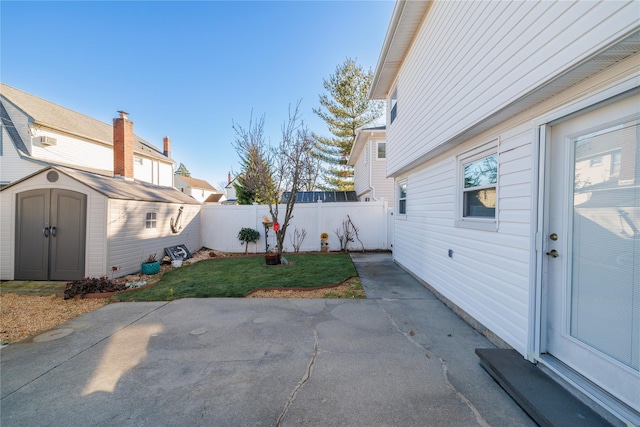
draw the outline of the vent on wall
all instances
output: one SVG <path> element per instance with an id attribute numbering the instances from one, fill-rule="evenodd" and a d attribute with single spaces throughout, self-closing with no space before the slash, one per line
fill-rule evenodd
<path id="1" fill-rule="evenodd" d="M 57 141 L 56 138 L 51 137 L 47 136 L 41 136 L 40 139 L 40 143 L 47 146 L 56 145 Z"/>

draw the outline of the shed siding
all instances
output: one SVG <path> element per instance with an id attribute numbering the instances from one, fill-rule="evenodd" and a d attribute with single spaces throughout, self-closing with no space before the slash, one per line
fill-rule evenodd
<path id="1" fill-rule="evenodd" d="M 407 179 L 407 218 L 397 218 L 395 222 L 394 255 L 395 260 L 446 297 L 522 354 L 526 354 L 528 341 L 530 268 L 532 236 L 532 211 L 538 195 L 532 192 L 536 166 L 533 154 L 533 136 L 536 129 L 531 118 L 540 117 L 564 107 L 588 94 L 606 90 L 607 85 L 623 81 L 633 81 L 640 85 L 640 55 L 636 55 L 559 94 L 399 176 L 396 180 Z M 487 231 L 456 227 L 454 223 L 456 212 L 456 181 L 457 155 L 495 139 L 499 139 L 498 231 Z M 389 145 L 404 147 L 405 140 L 388 137 Z M 448 249 L 453 249 L 453 258 L 448 257 Z"/>
<path id="2" fill-rule="evenodd" d="M 183 244 L 191 251 L 200 250 L 200 205 L 185 205 L 173 203 L 159 203 L 121 200 L 109 199 L 108 252 L 107 260 L 109 270 L 113 267 L 119 268 L 117 276 L 140 272 L 140 264 L 151 254 L 157 254 L 159 260 L 163 257 L 165 247 Z M 172 233 L 170 225 L 171 218 L 177 218 L 178 210 L 182 205 L 184 209 L 181 218 L 182 229 L 176 234 Z M 145 229 L 146 212 L 157 212 L 157 226 L 155 230 Z"/>
<path id="3" fill-rule="evenodd" d="M 498 111 L 609 45 L 636 26 L 640 6 L 638 2 L 522 2 L 515 4 L 504 2 L 434 2 L 397 76 L 398 117 L 387 129 L 388 140 L 403 142 L 388 145 L 388 174 L 394 175 L 415 160 Z"/>

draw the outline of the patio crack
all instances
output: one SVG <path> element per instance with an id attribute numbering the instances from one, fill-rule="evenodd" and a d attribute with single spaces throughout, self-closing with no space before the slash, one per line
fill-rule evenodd
<path id="1" fill-rule="evenodd" d="M 439 356 L 433 354 L 431 350 L 420 343 L 413 338 L 413 330 L 408 333 L 402 330 L 393 317 L 381 304 L 378 305 L 386 315 L 391 323 L 398 331 L 404 335 L 407 340 L 422 350 L 426 351 L 429 358 L 435 356 L 442 366 L 444 380 L 446 384 L 453 392 L 470 410 L 473 414 L 476 421 L 481 427 L 490 427 L 490 425 L 484 418 L 469 399 L 450 382 L 447 362 Z"/>
<path id="2" fill-rule="evenodd" d="M 313 351 L 306 371 L 302 379 L 296 386 L 290 396 L 283 410 L 276 423 L 276 427 L 279 427 L 283 421 L 290 407 L 293 403 L 295 399 L 298 392 L 310 378 L 313 370 L 318 351 L 318 335 L 316 329 L 312 327 L 310 328 L 313 330 L 314 338 L 314 342 Z"/>

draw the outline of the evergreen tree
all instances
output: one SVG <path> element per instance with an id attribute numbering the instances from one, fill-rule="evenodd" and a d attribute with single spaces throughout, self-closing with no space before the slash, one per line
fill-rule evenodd
<path id="1" fill-rule="evenodd" d="M 344 63 L 336 67 L 335 74 L 330 75 L 329 79 L 323 79 L 323 86 L 328 93 L 320 95 L 319 99 L 321 107 L 312 111 L 326 122 L 332 137 L 328 138 L 313 134 L 316 141 L 315 148 L 315 155 L 324 163 L 323 174 L 324 185 L 319 186 L 326 190 L 353 190 L 353 168 L 346 163 L 354 141 L 357 129 L 373 123 L 382 115 L 383 107 L 383 101 L 369 101 L 368 96 L 369 88 L 373 78 L 373 70 L 366 71 L 352 59 L 347 58 Z"/>
<path id="2" fill-rule="evenodd" d="M 262 185 L 269 187 L 273 185 L 272 174 L 268 158 L 267 147 L 264 141 L 264 114 L 258 121 L 254 121 L 252 116 L 250 119 L 249 127 L 246 129 L 234 123 L 233 128 L 236 133 L 236 139 L 234 146 L 240 158 L 241 171 L 233 185 L 236 191 L 236 199 L 238 204 L 243 205 L 249 205 L 254 203 L 263 204 L 270 203 L 264 197 L 264 192 L 258 191 L 258 187 Z"/>
<path id="3" fill-rule="evenodd" d="M 186 166 L 182 163 L 180 163 L 180 164 L 176 171 L 175 172 L 176 175 L 182 175 L 180 176 L 190 177 L 191 175 L 189 171 L 187 170 Z"/>

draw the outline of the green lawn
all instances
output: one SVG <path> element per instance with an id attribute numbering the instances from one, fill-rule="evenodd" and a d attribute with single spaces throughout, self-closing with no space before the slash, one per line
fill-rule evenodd
<path id="1" fill-rule="evenodd" d="M 286 254 L 285 256 L 289 261 L 290 265 L 266 266 L 264 256 L 222 258 L 205 260 L 176 269 L 163 275 L 159 283 L 147 289 L 118 294 L 116 298 L 122 301 L 161 301 L 182 298 L 235 297 L 244 297 L 250 290 L 273 287 L 314 287 L 335 284 L 357 274 L 349 254 Z"/>

